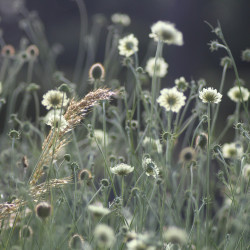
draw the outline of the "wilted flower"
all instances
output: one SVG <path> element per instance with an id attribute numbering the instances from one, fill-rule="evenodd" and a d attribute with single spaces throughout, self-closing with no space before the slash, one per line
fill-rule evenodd
<path id="1" fill-rule="evenodd" d="M 203 90 L 199 92 L 199 98 L 201 99 L 203 103 L 216 103 L 216 104 L 220 102 L 221 102 L 222 95 L 218 92 L 217 91 L 217 90 L 210 87 L 208 88 L 203 88 Z"/>
<path id="2" fill-rule="evenodd" d="M 182 33 L 175 28 L 175 25 L 169 22 L 163 21 L 159 21 L 154 24 L 153 24 L 151 28 L 151 32 L 149 36 L 152 38 L 154 38 L 155 42 L 159 40 L 165 42 L 163 43 L 172 44 L 179 45 L 179 46 L 183 45 L 183 37 Z"/>
<path id="3" fill-rule="evenodd" d="M 242 102 L 242 100 L 243 98 L 243 101 L 247 101 L 249 97 L 249 93 L 248 89 L 247 89 L 243 87 L 236 86 L 232 88 L 228 91 L 228 93 L 227 94 L 232 101 L 237 102 Z"/>
<path id="4" fill-rule="evenodd" d="M 112 23 L 113 22 L 115 24 L 120 24 L 124 26 L 129 26 L 131 22 L 130 18 L 127 14 L 115 13 L 111 16 Z"/>
<path id="5" fill-rule="evenodd" d="M 186 91 L 188 87 L 189 84 L 188 83 L 185 79 L 184 77 L 180 77 L 180 78 L 175 80 L 175 84 L 178 90 L 182 92 Z"/>
<path id="6" fill-rule="evenodd" d="M 162 78 L 163 77 L 167 74 L 168 66 L 168 65 L 163 58 L 159 57 L 156 61 L 155 58 L 150 58 L 147 62 L 145 70 L 150 76 L 151 77 L 155 76 L 154 75 L 154 74 L 158 77 Z"/>
<path id="7" fill-rule="evenodd" d="M 132 172 L 134 171 L 134 167 L 133 167 L 129 165 L 124 163 L 121 163 L 115 166 L 110 169 L 112 173 L 118 175 L 123 176 L 127 175 Z"/>
<path id="8" fill-rule="evenodd" d="M 170 111 L 178 113 L 183 105 L 184 107 L 186 98 L 183 93 L 178 91 L 176 88 L 177 87 L 174 87 L 170 89 L 165 88 L 160 91 L 161 95 L 158 97 L 157 102 L 158 102 L 160 106 L 164 107 L 167 110 L 165 111 Z"/>
<path id="9" fill-rule="evenodd" d="M 110 248 L 114 245 L 115 241 L 115 237 L 114 232 L 112 228 L 104 224 L 98 224 L 95 229 L 93 234 L 94 236 L 94 238 L 97 244 L 101 249 Z"/>
<path id="10" fill-rule="evenodd" d="M 44 96 L 43 94 L 42 106 L 43 104 L 46 108 L 47 109 L 53 108 L 56 109 L 60 109 L 62 107 L 66 106 L 68 104 L 68 100 L 65 94 L 65 93 L 62 92 L 57 90 L 49 90 Z"/>
<path id="11" fill-rule="evenodd" d="M 240 158 L 243 154 L 243 148 L 241 144 L 237 143 L 225 143 L 222 147 L 222 153 L 225 159 L 226 158 Z"/>
<path id="12" fill-rule="evenodd" d="M 3 46 L 3 47 L 1 51 L 1 54 L 4 56 L 9 57 L 13 56 L 15 53 L 15 48 L 11 45 L 7 45 Z"/>
<path id="13" fill-rule="evenodd" d="M 20 239 L 25 239 L 23 238 L 30 239 L 32 237 L 33 233 L 33 231 L 31 227 L 27 225 L 25 225 L 20 229 L 19 234 Z"/>
<path id="14" fill-rule="evenodd" d="M 129 35 L 119 40 L 119 47 L 118 45 L 119 53 L 120 55 L 128 57 L 134 54 L 134 53 L 138 51 L 138 43 L 139 43 L 137 38 L 132 34 Z"/>
<path id="15" fill-rule="evenodd" d="M 182 229 L 178 228 L 174 226 L 170 226 L 163 234 L 163 240 L 166 242 L 170 242 L 174 244 L 176 244 L 185 245 L 187 243 L 188 237 L 186 232 Z"/>

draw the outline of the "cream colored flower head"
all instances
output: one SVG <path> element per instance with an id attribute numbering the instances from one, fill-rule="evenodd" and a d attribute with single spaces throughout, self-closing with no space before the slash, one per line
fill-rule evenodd
<path id="1" fill-rule="evenodd" d="M 179 91 L 183 92 L 187 90 L 189 84 L 185 79 L 184 77 L 180 77 L 180 78 L 175 80 L 175 84 L 178 90 Z"/>
<path id="2" fill-rule="evenodd" d="M 217 103 L 221 102 L 222 95 L 218 92 L 217 91 L 217 90 L 210 87 L 208 88 L 203 88 L 203 90 L 199 92 L 199 97 L 202 101 L 204 103 L 214 103 L 219 104 Z"/>
<path id="3" fill-rule="evenodd" d="M 162 94 L 158 97 L 157 102 L 158 102 L 160 106 L 164 107 L 167 110 L 165 111 L 170 111 L 178 113 L 182 106 L 184 106 L 186 98 L 183 93 L 178 91 L 175 86 L 174 88 L 168 89 L 166 88 L 161 90 L 160 94 Z"/>
<path id="4" fill-rule="evenodd" d="M 235 102 L 242 102 L 242 100 L 243 98 L 243 101 L 247 101 L 249 97 L 249 90 L 247 88 L 235 86 L 236 87 L 231 88 L 228 92 L 227 94 L 230 99 Z"/>
<path id="5" fill-rule="evenodd" d="M 100 249 L 107 249 L 112 248 L 113 244 L 114 245 L 116 238 L 115 240 L 115 235 L 113 229 L 110 227 L 104 224 L 98 224 L 94 230 L 93 237 L 94 235 L 94 240 L 95 240 L 97 244 Z"/>
<path id="6" fill-rule="evenodd" d="M 241 144 L 237 143 L 225 143 L 222 147 L 222 153 L 225 159 L 226 158 L 231 158 L 235 159 L 237 158 L 241 158 L 241 157 L 243 154 L 243 148 Z"/>
<path id="7" fill-rule="evenodd" d="M 165 76 L 167 74 L 168 66 L 168 65 L 163 58 L 159 57 L 156 61 L 155 58 L 150 58 L 147 62 L 145 70 L 150 76 L 151 77 L 153 77 L 154 74 L 156 74 L 156 76 L 161 78 Z"/>
<path id="8" fill-rule="evenodd" d="M 65 116 L 56 115 L 52 115 L 51 113 L 51 115 L 48 119 L 46 123 L 48 125 L 54 128 L 58 128 L 61 131 L 65 130 L 67 128 L 68 124 L 68 123 L 64 117 Z"/>
<path id="9" fill-rule="evenodd" d="M 95 203 L 97 204 L 89 205 L 88 208 L 89 212 L 91 212 L 94 216 L 98 217 L 102 217 L 110 213 L 110 210 L 108 208 L 102 207 L 104 206 L 100 203 Z"/>
<path id="10" fill-rule="evenodd" d="M 51 90 L 44 94 L 43 96 L 42 105 L 44 105 L 48 110 L 52 108 L 57 109 L 59 109 L 66 106 L 67 105 L 69 100 L 68 99 L 65 93 L 62 92 L 57 90 Z"/>
<path id="11" fill-rule="evenodd" d="M 158 152 L 160 155 L 162 152 L 162 144 L 161 144 L 159 139 L 154 139 L 149 137 L 145 137 L 143 140 L 142 144 L 144 148 L 151 149 L 154 151 Z"/>
<path id="12" fill-rule="evenodd" d="M 242 170 L 242 175 L 246 181 L 250 181 L 250 164 L 246 164 L 246 166 L 245 164 Z"/>
<path id="13" fill-rule="evenodd" d="M 114 13 L 111 17 L 112 22 L 115 24 L 119 24 L 123 26 L 129 26 L 131 22 L 131 21 L 130 17 L 126 14 L 116 13 Z"/>
<path id="14" fill-rule="evenodd" d="M 149 37 L 154 38 L 155 41 L 163 41 L 164 43 L 178 45 L 180 46 L 184 44 L 183 40 L 183 36 L 181 32 L 176 29 L 174 24 L 171 23 L 166 21 L 159 21 L 152 25 L 151 30 L 152 33 L 150 33 Z"/>
<path id="15" fill-rule="evenodd" d="M 147 176 L 152 176 L 156 179 L 157 178 L 159 174 L 159 170 L 156 164 L 152 159 L 148 157 L 144 157 L 142 161 L 142 166 Z"/>
<path id="16" fill-rule="evenodd" d="M 129 165 L 124 163 L 121 163 L 111 168 L 110 169 L 112 173 L 118 175 L 123 176 L 127 175 L 132 172 L 134 171 L 134 167 L 133 167 Z"/>
<path id="17" fill-rule="evenodd" d="M 132 34 L 129 35 L 119 40 L 119 46 L 118 44 L 119 54 L 123 56 L 129 57 L 134 54 L 134 53 L 138 51 L 138 43 L 139 43 L 137 38 Z"/>
<path id="18" fill-rule="evenodd" d="M 107 145 L 108 145 L 110 141 L 110 139 L 107 132 L 105 133 L 104 134 L 103 130 L 99 129 L 95 129 L 93 132 L 93 136 L 95 137 L 90 137 L 91 143 L 92 146 L 96 146 L 96 142 L 102 146 L 105 146 L 105 142 L 106 144 Z"/>
<path id="19" fill-rule="evenodd" d="M 170 226 L 163 234 L 163 240 L 168 243 L 171 242 L 169 243 L 184 245 L 187 243 L 188 239 L 188 237 L 186 231 L 182 229 L 178 228 L 174 226 Z"/>

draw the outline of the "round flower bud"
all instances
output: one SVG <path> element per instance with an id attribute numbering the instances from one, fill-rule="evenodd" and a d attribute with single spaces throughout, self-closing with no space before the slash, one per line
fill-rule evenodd
<path id="1" fill-rule="evenodd" d="M 12 139 L 20 139 L 20 135 L 21 133 L 19 131 L 15 130 L 11 130 L 9 133 L 9 137 Z"/>
<path id="2" fill-rule="evenodd" d="M 65 161 L 70 162 L 71 158 L 71 155 L 69 154 L 65 154 L 64 157 Z"/>
<path id="3" fill-rule="evenodd" d="M 101 183 L 102 186 L 107 187 L 111 184 L 109 183 L 108 179 L 102 179 L 100 183 Z"/>
<path id="4" fill-rule="evenodd" d="M 59 86 L 58 90 L 67 94 L 71 93 L 70 92 L 70 89 L 68 85 L 64 83 L 63 84 Z"/>
<path id="5" fill-rule="evenodd" d="M 40 202 L 36 207 L 36 213 L 39 218 L 44 219 L 45 219 L 51 215 L 51 209 L 52 211 L 51 205 L 47 202 Z"/>
<path id="6" fill-rule="evenodd" d="M 38 91 L 40 88 L 41 87 L 37 84 L 35 83 L 31 83 L 27 86 L 26 91 L 31 92 Z"/>
<path id="7" fill-rule="evenodd" d="M 232 61 L 230 57 L 226 56 L 222 58 L 220 62 L 220 65 L 223 67 L 225 67 L 226 64 L 228 68 L 232 68 Z"/>

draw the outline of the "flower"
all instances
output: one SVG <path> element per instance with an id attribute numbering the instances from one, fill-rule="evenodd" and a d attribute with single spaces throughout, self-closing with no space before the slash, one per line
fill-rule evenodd
<path id="1" fill-rule="evenodd" d="M 131 21 L 130 17 L 126 14 L 116 13 L 114 13 L 111 17 L 112 22 L 115 24 L 120 24 L 124 26 L 129 26 L 131 22 Z"/>
<path id="2" fill-rule="evenodd" d="M 65 94 L 65 93 L 62 92 L 57 90 L 51 90 L 49 91 L 43 95 L 42 105 L 43 105 L 49 110 L 50 108 L 59 109 L 67 105 L 69 100 L 67 98 Z"/>
<path id="3" fill-rule="evenodd" d="M 248 89 L 247 89 L 243 87 L 240 87 L 236 86 L 232 88 L 228 91 L 228 93 L 227 94 L 232 101 L 237 102 L 242 102 L 242 100 L 243 98 L 243 101 L 247 101 L 249 97 L 249 93 Z"/>
<path id="4" fill-rule="evenodd" d="M 114 232 L 112 228 L 104 224 L 98 224 L 95 229 L 94 232 L 94 238 L 99 248 L 100 247 L 102 249 L 106 248 L 110 248 L 114 245 L 115 241 L 115 237 Z"/>
<path id="5" fill-rule="evenodd" d="M 75 234 L 70 238 L 69 243 L 69 248 L 72 249 L 83 249 L 84 244 L 84 240 L 82 236 L 78 234 Z"/>
<path id="6" fill-rule="evenodd" d="M 107 132 L 105 133 L 102 131 L 104 130 L 96 129 L 93 132 L 93 136 L 90 135 L 91 142 L 92 146 L 96 145 L 96 142 L 102 146 L 104 146 L 104 142 L 105 142 L 107 146 L 109 144 L 109 140 L 110 140 Z"/>
<path id="7" fill-rule="evenodd" d="M 139 43 L 137 38 L 132 34 L 129 35 L 119 40 L 119 47 L 118 45 L 119 53 L 120 55 L 128 57 L 134 54 L 134 53 L 138 51 L 138 43 Z"/>
<path id="8" fill-rule="evenodd" d="M 162 153 L 162 146 L 159 139 L 154 139 L 149 137 L 145 137 L 142 143 L 142 145 L 146 148 L 151 149 L 151 147 L 153 151 L 157 151 L 159 154 Z"/>
<path id="9" fill-rule="evenodd" d="M 55 110 L 50 110 L 43 119 L 44 123 L 48 124 L 47 123 L 50 119 L 51 121 L 51 117 L 58 116 L 62 116 L 64 114 L 64 110 L 58 109 L 53 109 Z"/>
<path id="10" fill-rule="evenodd" d="M 105 70 L 102 64 L 100 63 L 96 63 L 92 65 L 89 70 L 89 79 L 91 83 L 94 83 L 96 81 L 104 81 L 105 74 Z"/>
<path id="11" fill-rule="evenodd" d="M 163 240 L 166 242 L 170 242 L 174 244 L 176 244 L 185 245 L 187 243 L 188 237 L 186 232 L 182 229 L 178 228 L 174 226 L 170 226 L 163 234 Z"/>
<path id="12" fill-rule="evenodd" d="M 107 208 L 103 207 L 101 203 L 97 203 L 94 205 L 90 205 L 89 204 L 88 209 L 94 216 L 98 217 L 102 217 L 110 213 L 110 210 Z"/>
<path id="13" fill-rule="evenodd" d="M 159 170 L 156 164 L 152 159 L 148 157 L 144 157 L 142 161 L 142 166 L 145 171 L 146 175 L 148 176 L 152 176 L 156 179 L 157 178 L 159 174 Z"/>
<path id="14" fill-rule="evenodd" d="M 127 249 L 130 250 L 139 250 L 137 249 L 143 250 L 145 249 L 146 250 L 148 249 L 146 244 L 141 240 L 137 239 L 134 239 L 130 241 L 125 245 L 127 245 Z"/>
<path id="15" fill-rule="evenodd" d="M 152 33 L 150 33 L 149 37 L 154 38 L 155 41 L 163 41 L 164 43 L 171 44 L 179 45 L 179 46 L 183 45 L 183 37 L 182 33 L 175 28 L 175 25 L 169 22 L 163 21 L 159 21 L 152 25 L 151 30 Z"/>
<path id="16" fill-rule="evenodd" d="M 155 58 L 150 58 L 147 62 L 145 70 L 150 76 L 151 77 L 153 77 L 154 74 L 158 77 L 162 78 L 163 77 L 167 74 L 168 66 L 168 65 L 163 58 L 162 59 L 161 57 L 156 60 Z"/>
<path id="17" fill-rule="evenodd" d="M 196 157 L 196 153 L 194 149 L 195 148 L 189 147 L 185 147 L 187 148 L 182 149 L 181 153 L 180 151 L 179 159 L 181 163 L 192 163 L 190 162 L 195 161 Z"/>
<path id="18" fill-rule="evenodd" d="M 64 117 L 65 116 L 56 115 L 52 115 L 51 113 L 51 115 L 48 119 L 46 123 L 48 125 L 52 127 L 57 128 L 61 131 L 65 130 L 67 128 L 68 124 L 68 123 Z"/>
<path id="19" fill-rule="evenodd" d="M 243 148 L 241 144 L 237 143 L 225 143 L 222 147 L 222 153 L 225 159 L 226 158 L 240 158 L 243 154 Z"/>
<path id="20" fill-rule="evenodd" d="M 51 209 L 52 211 L 51 205 L 47 202 L 43 201 L 45 202 L 40 202 L 36 207 L 36 212 L 37 216 L 41 218 L 42 219 L 44 219 L 50 216 L 51 214 Z"/>
<path id="21" fill-rule="evenodd" d="M 203 90 L 199 92 L 199 98 L 201 99 L 203 103 L 216 103 L 216 104 L 220 102 L 221 102 L 222 95 L 218 92 L 217 91 L 217 90 L 210 87 L 208 88 L 203 88 Z"/>
<path id="22" fill-rule="evenodd" d="M 184 77 L 180 77 L 180 78 L 175 80 L 175 84 L 178 90 L 179 91 L 183 92 L 187 90 L 189 84 L 185 79 Z"/>
<path id="23" fill-rule="evenodd" d="M 250 48 L 246 49 L 243 51 L 242 52 L 241 57 L 243 61 L 250 62 L 250 49 L 248 49 Z"/>
<path id="24" fill-rule="evenodd" d="M 242 170 L 242 176 L 246 179 L 244 180 L 249 181 L 250 179 L 250 164 L 246 164 L 246 166 L 245 164 Z"/>
<path id="25" fill-rule="evenodd" d="M 184 107 L 186 98 L 183 93 L 178 91 L 176 88 L 177 87 L 174 87 L 170 89 L 165 88 L 160 91 L 161 95 L 158 97 L 157 102 L 158 102 L 160 106 L 164 107 L 167 110 L 165 111 L 170 111 L 178 113 L 183 105 Z"/>
<path id="26" fill-rule="evenodd" d="M 116 174 L 122 176 L 128 175 L 130 173 L 134 171 L 134 167 L 133 167 L 129 165 L 124 163 L 121 163 L 115 166 L 110 169 L 113 174 Z"/>

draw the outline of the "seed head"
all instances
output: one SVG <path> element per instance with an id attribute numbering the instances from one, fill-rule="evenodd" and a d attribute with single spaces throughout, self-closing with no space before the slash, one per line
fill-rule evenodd
<path id="1" fill-rule="evenodd" d="M 92 65 L 89 70 L 89 80 L 92 84 L 93 83 L 96 81 L 104 81 L 105 75 L 105 70 L 102 64 L 100 63 L 96 63 Z"/>
<path id="2" fill-rule="evenodd" d="M 26 50 L 27 53 L 29 58 L 32 60 L 36 59 L 37 58 L 39 54 L 39 50 L 37 46 L 35 45 L 30 45 Z"/>
<path id="3" fill-rule="evenodd" d="M 88 169 L 83 169 L 79 172 L 78 177 L 79 182 L 83 182 L 84 180 L 89 181 L 93 179 L 93 177 L 91 173 Z"/>
<path id="4" fill-rule="evenodd" d="M 82 236 L 78 234 L 76 234 L 72 236 L 69 241 L 69 248 L 72 249 L 84 249 L 84 240 Z"/>
<path id="5" fill-rule="evenodd" d="M 11 45 L 7 45 L 3 46 L 3 47 L 1 51 L 2 56 L 6 57 L 10 57 L 14 55 L 15 53 L 15 48 Z"/>
<path id="6" fill-rule="evenodd" d="M 182 150 L 180 153 L 179 157 L 179 161 L 182 163 L 191 163 L 191 162 L 196 160 L 196 153 L 194 148 L 190 147 L 187 147 L 183 149 Z"/>
<path id="7" fill-rule="evenodd" d="M 40 202 L 36 207 L 36 213 L 39 218 L 44 219 L 45 219 L 51 215 L 51 209 L 52 211 L 51 205 L 47 202 Z"/>

